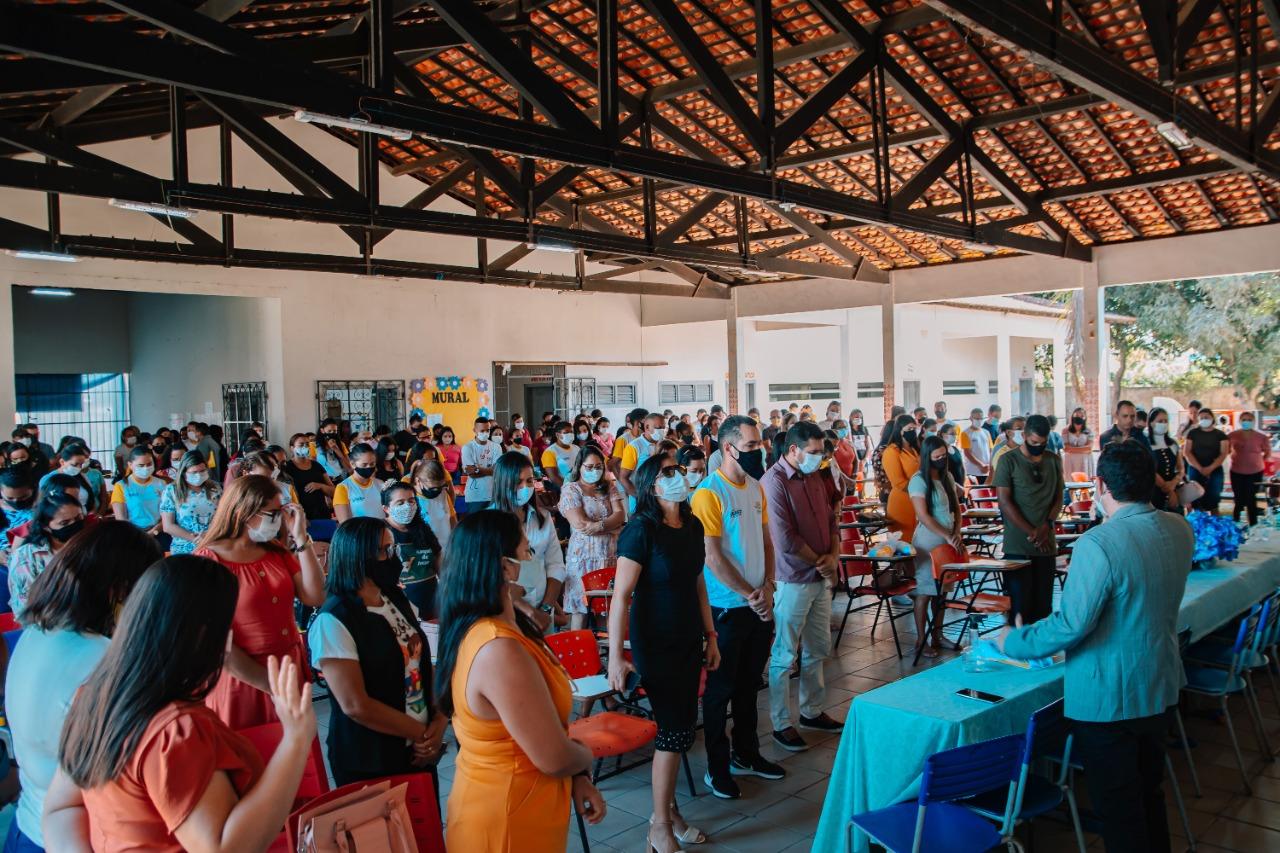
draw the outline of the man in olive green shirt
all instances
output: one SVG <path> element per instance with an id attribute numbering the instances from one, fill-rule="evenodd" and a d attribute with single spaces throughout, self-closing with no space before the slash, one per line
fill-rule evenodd
<path id="1" fill-rule="evenodd" d="M 1020 615 L 1026 625 L 1048 616 L 1052 610 L 1052 590 L 1057 552 L 1054 521 L 1062 511 L 1065 486 L 1061 457 L 1048 451 L 1047 442 L 1051 430 L 1047 417 L 1032 414 L 1026 421 L 1022 445 L 1004 455 L 997 464 L 992 484 L 996 487 L 1003 520 L 1003 552 L 1006 559 L 1028 560 L 1032 565 L 1003 575 L 1012 606 L 1010 619 Z"/>

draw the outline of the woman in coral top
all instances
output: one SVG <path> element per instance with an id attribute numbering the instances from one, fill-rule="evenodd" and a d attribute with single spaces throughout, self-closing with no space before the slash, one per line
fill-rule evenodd
<path id="1" fill-rule="evenodd" d="M 571 802 L 588 823 L 598 824 L 606 814 L 604 800 L 589 778 L 592 752 L 566 735 L 573 696 L 568 675 L 542 640 L 538 627 L 514 609 L 512 596 L 524 593 L 516 583 L 521 561 L 532 558 L 522 526 L 515 516 L 494 509 L 468 514 L 453 532 L 442 574 L 440 620 L 442 628 L 436 673 L 438 710 L 451 717 L 460 748 L 447 810 L 446 842 L 449 849 L 471 853 L 562 853 L 566 848 Z"/>
<path id="2" fill-rule="evenodd" d="M 58 770 L 47 795 L 42 826 L 47 849 L 61 853 L 209 850 L 264 851 L 276 839 L 290 809 L 317 730 L 308 686 L 293 661 L 267 660 L 269 691 L 284 732 L 281 742 L 266 766 L 250 741 L 226 727 L 201 701 L 220 677 L 237 600 L 236 578 L 210 560 L 183 554 L 154 563 L 144 574 L 127 599 L 111 645 L 73 703 L 62 731 Z"/>
<path id="3" fill-rule="evenodd" d="M 234 481 L 223 496 L 196 553 L 219 562 L 239 580 L 239 591 L 226 667 L 206 701 L 224 723 L 237 730 L 276 720 L 266 675 L 266 661 L 269 656 L 290 658 L 306 678 L 303 645 L 294 617 L 294 598 L 313 608 L 325 602 L 324 576 L 309 535 L 305 515 L 296 503 L 283 507 L 279 484 L 265 476 L 249 475 Z M 288 520 L 289 546 L 279 543 L 281 527 Z"/>
<path id="4" fill-rule="evenodd" d="M 911 478 L 919 469 L 920 463 L 918 426 L 912 416 L 903 413 L 894 421 L 893 428 L 881 457 L 883 469 L 891 485 L 886 512 L 889 532 L 901 532 L 908 541 L 915 531 L 916 517 L 907 488 Z"/>

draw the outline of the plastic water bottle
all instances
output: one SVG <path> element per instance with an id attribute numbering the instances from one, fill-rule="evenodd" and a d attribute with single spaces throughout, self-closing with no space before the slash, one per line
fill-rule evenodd
<path id="1" fill-rule="evenodd" d="M 976 621 L 971 617 L 967 622 L 964 635 L 963 666 L 965 672 L 979 673 L 987 670 L 987 666 L 979 648 L 980 638 Z"/>
<path id="2" fill-rule="evenodd" d="M 1269 505 L 1264 508 L 1264 514 L 1259 524 L 1261 541 L 1268 542 L 1271 540 L 1271 531 L 1273 524 L 1272 513 Z"/>

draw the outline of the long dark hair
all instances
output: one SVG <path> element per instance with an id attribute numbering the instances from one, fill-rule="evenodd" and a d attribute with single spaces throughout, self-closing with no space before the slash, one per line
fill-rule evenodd
<path id="1" fill-rule="evenodd" d="M 634 477 L 634 485 L 636 489 L 636 506 L 635 517 L 640 517 L 653 524 L 659 525 L 663 524 L 663 511 L 658 497 L 654 491 L 655 484 L 665 464 L 671 463 L 671 458 L 665 454 L 650 457 L 643 462 L 636 471 Z M 683 501 L 679 508 L 680 516 L 683 522 L 687 522 L 692 515 L 689 501 Z"/>
<path id="2" fill-rule="evenodd" d="M 523 536 L 522 526 L 516 516 L 504 511 L 490 509 L 467 514 L 451 534 L 446 550 L 438 593 L 440 632 L 437 662 L 435 671 L 437 708 L 447 716 L 452 716 L 455 708 L 451 682 L 461 644 L 471 627 L 481 619 L 503 614 L 505 599 L 510 596 L 504 569 L 504 557 L 514 558 Z M 543 644 L 541 633 L 518 609 L 515 614 L 517 624 L 526 636 Z"/>
<path id="3" fill-rule="evenodd" d="M 913 417 L 908 414 L 901 414 L 893 422 L 892 431 L 889 436 L 887 444 L 892 444 L 900 450 L 909 450 L 920 453 L 919 427 Z"/>
<path id="4" fill-rule="evenodd" d="M 36 545 L 48 546 L 50 542 L 50 536 L 47 528 L 58 511 L 66 506 L 74 506 L 78 508 L 82 508 L 78 500 L 64 493 L 51 493 L 43 495 L 36 504 L 32 517 L 26 542 Z"/>
<path id="5" fill-rule="evenodd" d="M 73 782 L 82 789 L 97 787 L 116 779 L 133 756 L 142 735 L 156 714 L 172 702 L 200 702 L 212 690 L 221 672 L 238 593 L 238 579 L 214 560 L 190 555 L 163 558 L 147 569 L 126 601 L 113 641 L 104 657 L 77 695 L 63 726 L 59 748 L 59 763 Z"/>
<path id="6" fill-rule="evenodd" d="M 932 513 L 934 488 L 941 487 L 946 497 L 948 506 L 953 520 L 959 517 L 959 511 L 956 484 L 950 472 L 950 449 L 938 434 L 924 439 L 921 451 L 921 473 L 925 486 L 925 506 Z M 941 447 L 947 454 L 943 459 L 948 463 L 940 470 L 936 483 L 932 475 L 932 453 Z"/>
<path id="7" fill-rule="evenodd" d="M 124 601 L 147 567 L 163 557 L 163 551 L 155 537 L 148 535 L 131 523 L 107 520 L 90 527 L 73 538 L 52 559 L 43 573 L 31 584 L 22 623 L 47 631 L 64 630 L 110 636 L 115 626 L 117 607 Z"/>
<path id="8" fill-rule="evenodd" d="M 517 506 L 515 500 L 516 493 L 519 487 L 520 475 L 523 469 L 532 467 L 531 459 L 516 451 L 510 451 L 501 455 L 494 466 L 492 508 L 511 513 L 523 523 L 527 521 L 532 512 L 536 527 L 540 528 L 548 520 L 545 513 L 536 506 L 536 494 L 523 506 Z"/>
<path id="9" fill-rule="evenodd" d="M 380 558 L 383 535 L 388 528 L 385 522 L 380 519 L 371 517 L 353 517 L 339 525 L 333 535 L 328 552 L 328 575 L 326 579 L 326 590 L 330 595 L 350 599 L 359 599 L 358 593 L 366 577 L 372 578 L 376 576 L 374 569 Z"/>

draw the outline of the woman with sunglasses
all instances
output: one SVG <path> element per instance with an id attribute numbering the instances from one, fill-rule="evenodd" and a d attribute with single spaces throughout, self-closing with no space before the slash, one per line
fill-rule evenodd
<path id="1" fill-rule="evenodd" d="M 685 469 L 665 454 L 650 457 L 636 471 L 637 509 L 619 537 L 617 571 L 609 620 L 609 678 L 612 689 L 628 691 L 628 675 L 638 672 L 658 726 L 652 775 L 654 813 L 648 839 L 649 848 L 664 853 L 676 852 L 682 844 L 704 843 L 706 835 L 684 821 L 674 803 L 674 792 L 681 755 L 692 746 L 697 715 L 700 674 L 704 662 L 709 671 L 718 668 L 720 655 L 703 575 L 705 553 L 703 528 L 686 499 L 689 492 Z M 631 662 L 624 658 L 624 640 L 630 638 Z"/>
<path id="2" fill-rule="evenodd" d="M 321 606 L 326 598 L 324 575 L 307 531 L 306 516 L 296 503 L 283 507 L 280 486 L 268 477 L 250 474 L 233 481 L 222 498 L 195 554 L 218 561 L 239 580 L 238 595 L 226 665 L 206 702 L 230 728 L 238 730 L 276 720 L 265 663 L 270 656 L 292 659 L 304 678 L 306 674 L 302 642 L 294 617 L 294 597 L 309 607 Z M 288 546 L 278 542 L 282 525 L 288 523 Z"/>

